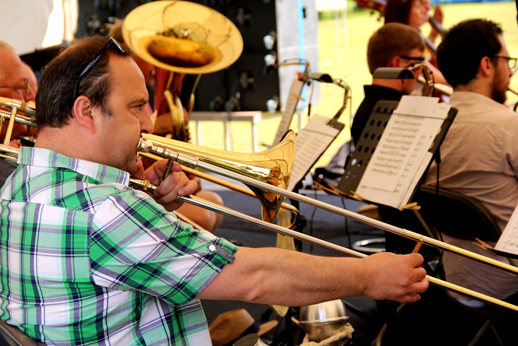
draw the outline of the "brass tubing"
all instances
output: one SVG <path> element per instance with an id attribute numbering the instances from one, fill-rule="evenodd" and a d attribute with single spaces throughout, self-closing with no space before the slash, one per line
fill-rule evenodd
<path id="1" fill-rule="evenodd" d="M 194 167 L 212 172 L 241 182 L 248 186 L 252 186 L 258 189 L 269 191 L 300 202 L 335 213 L 366 224 L 416 241 L 422 241 L 424 244 L 455 253 L 478 261 L 484 263 L 489 264 L 514 274 L 518 274 L 518 268 L 487 257 L 476 254 L 423 235 L 376 220 L 367 217 L 302 195 L 256 180 L 244 175 L 207 163 L 198 158 L 193 165 Z M 183 164 L 188 164 L 192 162 L 192 156 L 188 155 L 188 159 L 183 159 L 181 153 L 175 152 L 168 148 L 167 158 L 171 158 L 176 157 L 178 161 Z M 161 151 L 166 151 L 162 148 Z"/>
<path id="2" fill-rule="evenodd" d="M 177 197 L 177 201 L 187 203 L 221 213 L 224 215 L 239 219 L 293 238 L 328 249 L 347 256 L 363 258 L 368 256 L 367 255 L 323 240 L 277 225 L 266 222 L 239 212 L 190 195 L 189 197 Z M 426 275 L 430 283 L 443 288 L 484 301 L 488 303 L 500 306 L 511 310 L 518 311 L 518 306 L 497 299 L 457 285 Z"/>
<path id="3" fill-rule="evenodd" d="M 367 257 L 367 255 L 314 237 L 274 224 L 258 219 L 228 208 L 193 196 L 185 197 L 179 196 L 175 199 L 179 202 L 184 202 L 213 211 L 248 222 L 269 230 L 315 245 L 328 249 L 347 256 L 358 257 L 360 258 Z M 430 283 L 458 293 L 473 297 L 480 300 L 506 308 L 516 311 L 518 311 L 518 306 L 513 305 L 486 295 L 446 282 L 442 280 L 427 276 Z M 157 189 L 155 186 L 146 181 L 131 179 L 131 184 L 145 191 Z M 18 149 L 12 148 L 8 152 L 18 153 Z M 424 244 L 427 237 L 419 235 Z M 458 249 L 463 251 L 467 254 L 469 251 Z M 361 218 L 365 218 L 360 215 L 356 215 Z"/>
<path id="4" fill-rule="evenodd" d="M 187 173 L 194 175 L 200 178 L 214 183 L 227 188 L 236 192 L 244 194 L 250 197 L 257 198 L 257 196 L 250 190 L 226 181 L 196 170 L 190 167 L 186 166 L 182 166 L 182 170 Z M 299 210 L 292 205 L 287 203 L 282 202 L 281 207 L 295 214 L 295 215 L 299 215 Z M 154 160 L 158 160 L 163 159 L 156 155 L 148 153 L 140 153 L 140 155 Z"/>
<path id="5" fill-rule="evenodd" d="M 11 110 L 11 115 L 8 123 L 8 127 L 5 136 L 3 145 L 8 146 L 11 140 L 12 131 L 14 127 L 15 121 L 16 123 L 16 118 L 17 108 L 13 107 Z"/>
<path id="6" fill-rule="evenodd" d="M 21 101 L 16 99 L 12 99 L 3 97 L 0 97 L 0 107 L 11 108 L 16 108 L 20 110 L 21 112 L 29 115 L 34 116 L 36 115 L 36 108 L 35 103 L 31 101 L 27 102 Z"/>
<path id="7" fill-rule="evenodd" d="M 258 181 L 246 176 L 206 163 L 194 156 L 175 153 L 170 150 L 155 148 L 157 152 L 167 153 L 168 158 L 174 158 L 178 161 L 234 179 L 259 189 L 274 192 L 284 196 L 358 221 L 402 236 L 432 246 L 459 254 L 513 273 L 518 273 L 518 268 L 488 258 L 428 237 L 378 221 L 298 194 Z M 287 236 L 319 246 L 348 256 L 361 257 L 366 257 L 367 255 L 304 234 L 284 227 L 260 220 L 208 201 L 193 196 L 191 197 L 177 197 L 177 201 L 184 202 L 246 221 Z M 518 311 L 518 307 L 496 299 L 429 276 L 429 282 L 435 285 L 497 305 L 513 310 Z M 0 157 L 11 160 L 16 160 L 18 149 L 0 144 Z M 131 184 L 145 190 L 151 190 L 157 188 L 148 182 L 131 179 Z M 5 100 L 13 101 L 14 107 L 31 111 L 24 102 L 0 98 L 0 107 L 6 107 Z M 17 111 L 13 110 L 14 119 Z"/>
<path id="8" fill-rule="evenodd" d="M 32 122 L 31 118 L 28 117 L 20 114 L 16 114 L 15 118 L 16 122 L 29 126 L 33 127 L 37 127 L 37 125 L 33 122 Z M 0 109 L 0 115 L 5 117 L 6 118 L 10 119 L 11 117 L 11 112 L 8 112 Z"/>
<path id="9" fill-rule="evenodd" d="M 367 257 L 367 255 L 320 239 L 274 224 L 266 222 L 223 206 L 193 196 L 185 197 L 176 197 L 177 202 L 183 202 L 223 214 L 223 215 L 233 217 L 238 219 L 278 233 L 284 235 L 315 245 L 328 249 L 347 256 L 362 258 Z M 518 306 L 497 299 L 477 292 L 427 275 L 428 280 L 432 284 L 458 293 L 464 295 L 512 310 L 518 311 Z M 157 188 L 146 182 L 131 180 L 134 185 L 145 186 L 150 189 Z"/>

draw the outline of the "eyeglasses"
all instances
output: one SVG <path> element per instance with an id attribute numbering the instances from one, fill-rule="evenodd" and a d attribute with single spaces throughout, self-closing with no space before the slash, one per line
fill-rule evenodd
<path id="1" fill-rule="evenodd" d="M 110 46 L 114 45 L 118 49 L 121 54 L 127 54 L 118 41 L 111 36 L 108 41 L 105 45 L 88 64 L 83 70 L 76 81 L 74 88 L 74 95 L 73 100 L 75 101 L 79 95 L 79 91 L 80 83 L 84 77 L 90 73 L 103 55 L 107 51 Z"/>
<path id="2" fill-rule="evenodd" d="M 26 98 L 28 95 L 30 87 L 30 82 L 28 79 L 24 79 L 23 82 L 24 86 L 15 87 L 1 86 L 0 85 L 0 89 L 11 89 L 17 93 L 18 93 L 24 97 L 22 98 Z"/>
<path id="3" fill-rule="evenodd" d="M 415 60 L 421 62 L 423 62 L 425 59 L 425 57 L 415 57 L 403 56 L 399 56 L 400 58 L 408 60 Z"/>
<path id="4" fill-rule="evenodd" d="M 496 58 L 502 58 L 507 60 L 507 64 L 509 69 L 513 70 L 517 65 L 517 61 L 518 59 L 516 58 L 507 57 L 503 56 L 495 55 Z"/>

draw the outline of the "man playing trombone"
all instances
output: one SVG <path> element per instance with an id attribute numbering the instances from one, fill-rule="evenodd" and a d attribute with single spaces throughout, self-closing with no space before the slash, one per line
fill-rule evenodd
<path id="1" fill-rule="evenodd" d="M 19 155 L 19 166 L 1 191 L 0 217 L 0 319 L 18 327 L 35 339 L 54 344 L 123 344 L 133 345 L 156 344 L 211 345 L 207 323 L 198 299 L 242 300 L 260 303 L 299 306 L 361 294 L 377 299 L 386 299 L 409 303 L 417 301 L 428 285 L 420 254 L 400 255 L 381 253 L 363 259 L 320 257 L 273 248 L 258 249 L 238 247 L 205 231 L 195 231 L 167 211 L 178 207 L 174 197 L 188 195 L 196 191 L 196 183 L 187 179 L 176 162 L 173 171 L 160 183 L 167 162 L 158 161 L 144 172 L 137 158 L 136 146 L 142 132 L 151 132 L 151 119 L 146 107 L 148 96 L 143 76 L 135 63 L 112 38 L 91 37 L 79 41 L 66 50 L 45 68 L 37 94 L 37 121 L 40 131 L 35 148 L 23 147 Z M 161 186 L 151 195 L 128 188 L 129 173 Z"/>

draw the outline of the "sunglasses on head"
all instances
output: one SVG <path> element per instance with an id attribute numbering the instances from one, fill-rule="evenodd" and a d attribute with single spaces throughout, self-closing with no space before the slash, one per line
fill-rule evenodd
<path id="1" fill-rule="evenodd" d="M 75 101 L 79 95 L 79 90 L 81 81 L 91 72 L 100 59 L 108 49 L 112 46 L 118 50 L 121 54 L 126 54 L 125 50 L 122 47 L 119 42 L 112 37 L 110 37 L 108 41 L 105 45 L 94 57 L 87 65 L 83 70 L 76 81 L 74 87 L 74 93 L 73 100 Z"/>

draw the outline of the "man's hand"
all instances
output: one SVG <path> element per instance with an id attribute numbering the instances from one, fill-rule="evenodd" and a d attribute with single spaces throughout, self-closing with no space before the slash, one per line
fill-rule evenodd
<path id="1" fill-rule="evenodd" d="M 435 8 L 433 17 L 437 23 L 442 24 L 444 15 L 443 14 L 441 7 L 438 3 Z"/>
<path id="2" fill-rule="evenodd" d="M 365 267 L 362 271 L 364 273 L 365 287 L 364 294 L 372 298 L 380 300 L 394 300 L 403 303 L 411 303 L 420 299 L 420 293 L 423 293 L 427 288 L 429 283 L 426 277 L 426 271 L 419 266 L 423 263 L 423 258 L 420 254 L 398 255 L 386 252 L 372 255 L 362 260 Z"/>
<path id="3" fill-rule="evenodd" d="M 24 135 L 28 132 L 29 128 L 29 126 L 15 122 L 11 135 L 10 140 L 10 145 L 14 147 L 19 148 L 19 146 L 17 143 L 13 143 L 19 136 Z M 3 142 L 7 131 L 8 126 L 7 122 L 2 128 L 0 134 L 0 141 Z"/>
<path id="4" fill-rule="evenodd" d="M 188 178 L 182 170 L 181 165 L 175 161 L 172 165 L 168 175 L 164 181 L 161 181 L 167 166 L 168 161 L 164 159 L 156 162 L 145 170 L 143 168 L 141 161 L 139 161 L 139 168 L 133 176 L 139 179 L 147 179 L 153 184 L 158 186 L 153 195 L 156 201 L 163 205 L 166 210 L 171 211 L 175 210 L 181 206 L 181 203 L 175 200 L 177 196 L 187 196 L 195 193 L 198 189 L 198 185 L 195 181 Z"/>

